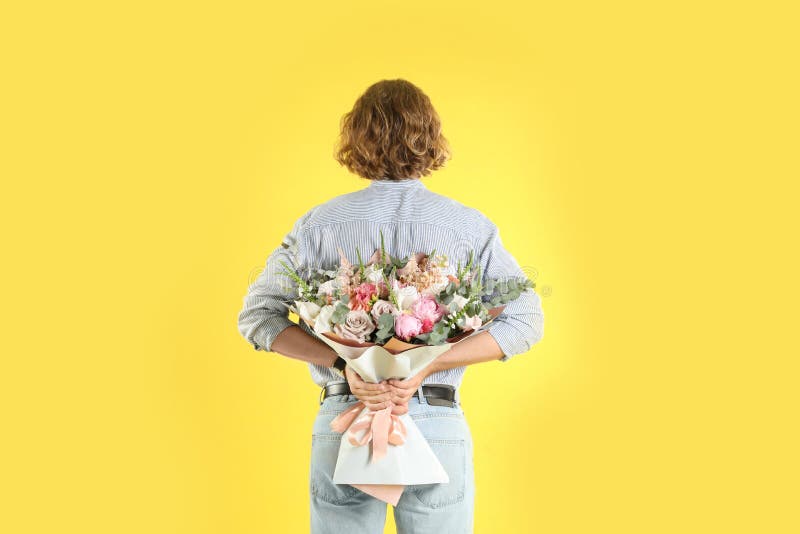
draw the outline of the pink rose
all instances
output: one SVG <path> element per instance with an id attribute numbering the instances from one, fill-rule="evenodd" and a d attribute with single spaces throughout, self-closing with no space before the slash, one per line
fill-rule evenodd
<path id="1" fill-rule="evenodd" d="M 431 295 L 423 295 L 412 305 L 411 310 L 413 315 L 422 321 L 426 320 L 426 319 L 434 323 L 438 322 L 449 310 L 446 306 L 442 305 Z"/>
<path id="2" fill-rule="evenodd" d="M 394 330 L 397 337 L 405 341 L 409 341 L 411 337 L 420 334 L 422 327 L 422 322 L 416 317 L 410 314 L 403 313 L 395 316 Z"/>

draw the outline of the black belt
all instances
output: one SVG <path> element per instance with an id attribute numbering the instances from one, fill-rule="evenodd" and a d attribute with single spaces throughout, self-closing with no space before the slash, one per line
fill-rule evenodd
<path id="1" fill-rule="evenodd" d="M 454 386 L 446 384 L 424 384 L 421 388 L 427 402 L 432 405 L 454 407 L 456 390 Z M 322 404 L 324 397 L 335 395 L 351 395 L 352 393 L 348 382 L 336 382 L 325 385 L 320 392 L 320 404 Z M 414 396 L 419 396 L 419 388 L 414 394 Z"/>

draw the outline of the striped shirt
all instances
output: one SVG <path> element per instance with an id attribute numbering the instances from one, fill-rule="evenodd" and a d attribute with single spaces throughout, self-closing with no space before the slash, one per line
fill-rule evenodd
<path id="1" fill-rule="evenodd" d="M 339 247 L 351 263 L 358 264 L 357 248 L 364 263 L 380 248 L 382 231 L 386 253 L 401 259 L 418 252 L 446 254 L 449 264 L 445 271 L 455 274 L 458 265 L 467 265 L 472 250 L 474 266 L 480 264 L 483 279 L 526 276 L 513 256 L 503 247 L 497 226 L 478 210 L 429 190 L 419 178 L 399 181 L 373 180 L 363 189 L 339 195 L 310 209 L 297 220 L 282 242 L 267 258 L 265 268 L 249 287 L 238 317 L 238 327 L 241 334 L 256 350 L 270 351 L 273 341 L 280 332 L 295 323 L 288 318 L 287 304 L 298 298 L 297 284 L 282 273 L 281 261 L 291 266 L 302 276 L 318 269 L 333 270 L 340 264 Z M 527 351 L 543 337 L 543 314 L 540 297 L 529 287 L 506 306 L 501 314 L 480 329 L 490 331 L 503 353 L 501 362 Z M 459 388 L 466 368 L 462 366 L 433 373 L 423 380 L 422 384 L 449 384 Z M 319 386 L 342 381 L 342 377 L 330 368 L 308 362 L 312 379 Z M 318 335 L 301 319 L 298 325 L 313 337 Z"/>

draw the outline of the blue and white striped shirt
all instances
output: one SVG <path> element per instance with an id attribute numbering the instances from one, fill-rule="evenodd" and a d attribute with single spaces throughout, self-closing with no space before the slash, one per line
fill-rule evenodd
<path id="1" fill-rule="evenodd" d="M 370 181 L 366 188 L 337 196 L 326 202 L 313 207 L 297 220 L 281 244 L 267 258 L 265 268 L 248 290 L 238 320 L 239 333 L 258 350 L 269 351 L 276 336 L 284 329 L 295 324 L 288 317 L 286 304 L 298 298 L 296 283 L 284 275 L 279 259 L 302 274 L 319 268 L 327 270 L 335 269 L 340 261 L 338 247 L 353 264 L 358 263 L 357 248 L 365 263 L 380 246 L 380 235 L 382 230 L 386 252 L 392 256 L 402 258 L 418 252 L 445 254 L 449 263 L 448 272 L 455 274 L 458 263 L 466 265 L 473 250 L 473 266 L 480 262 L 482 277 L 501 278 L 526 276 L 514 258 L 503 246 L 497 227 L 481 212 L 428 189 L 420 179 L 397 181 Z M 502 313 L 483 327 L 494 337 L 504 354 L 501 361 L 527 351 L 543 337 L 543 315 L 540 296 L 529 287 L 516 299 L 508 303 Z M 460 386 L 466 365 L 430 374 L 422 382 Z M 330 382 L 342 382 L 342 377 L 329 368 L 308 362 L 313 381 L 321 387 Z M 312 336 L 318 336 L 301 320 L 298 325 Z"/>

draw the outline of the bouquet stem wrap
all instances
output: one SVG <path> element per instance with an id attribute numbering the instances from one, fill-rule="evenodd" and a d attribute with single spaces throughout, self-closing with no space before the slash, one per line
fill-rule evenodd
<path id="1" fill-rule="evenodd" d="M 349 484 L 395 507 L 406 485 L 437 483 L 449 483 L 449 477 L 409 414 L 395 415 L 391 413 L 392 406 L 379 410 L 372 410 L 359 401 L 337 416 L 330 424 L 332 431 L 345 433 L 341 443 L 333 479 L 335 484 Z M 366 381 L 376 383 L 392 378 L 404 380 L 414 376 L 454 345 L 479 331 L 474 330 L 458 338 L 456 342 L 437 345 L 415 345 L 393 338 L 383 345 L 354 343 L 340 338 L 334 340 L 328 331 L 321 333 L 320 338 L 337 352 Z"/>

